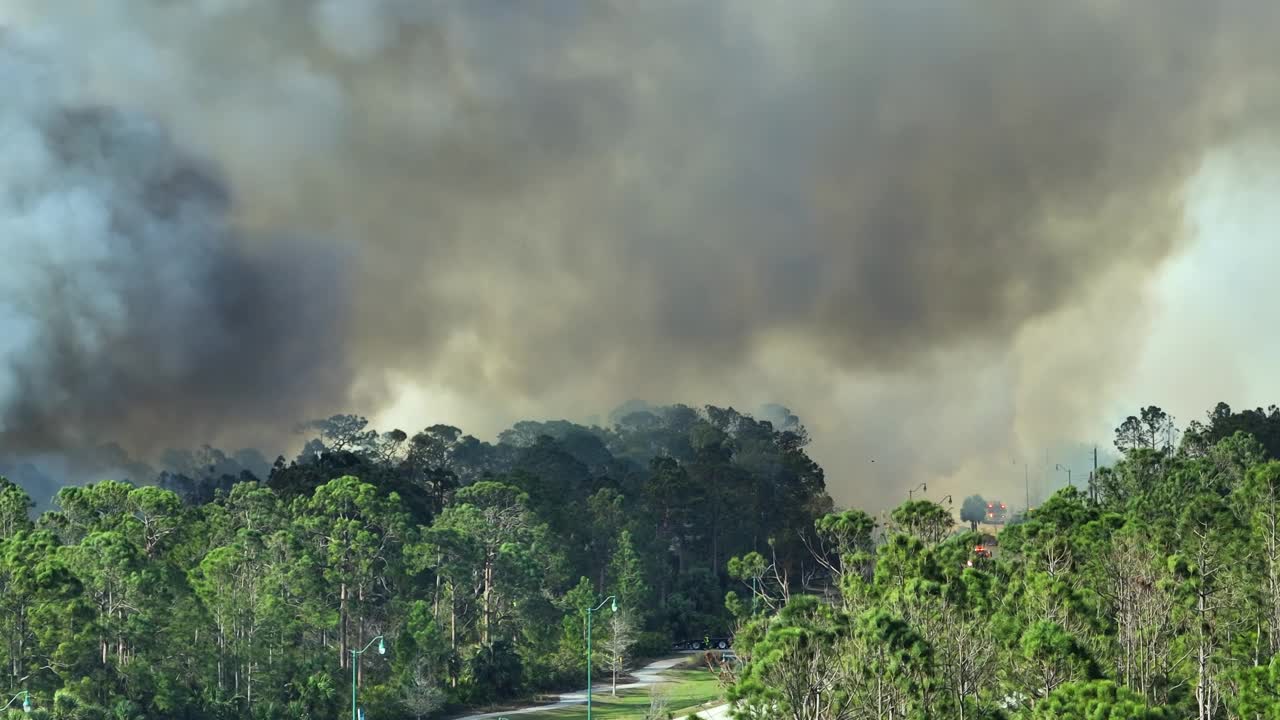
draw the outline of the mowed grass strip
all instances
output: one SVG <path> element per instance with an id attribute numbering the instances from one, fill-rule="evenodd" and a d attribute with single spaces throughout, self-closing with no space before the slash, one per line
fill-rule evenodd
<path id="1" fill-rule="evenodd" d="M 659 684 L 665 689 L 667 701 L 666 711 L 674 713 L 677 717 L 691 713 L 704 704 L 722 699 L 722 691 L 715 676 L 707 669 L 671 670 L 661 674 L 663 679 Z M 606 689 L 603 693 L 593 693 L 592 706 L 592 720 L 641 720 L 650 706 L 652 686 L 647 687 L 619 691 L 616 697 L 610 695 Z M 586 718 L 586 703 L 578 705 L 516 716 L 521 720 L 564 720 Z"/>

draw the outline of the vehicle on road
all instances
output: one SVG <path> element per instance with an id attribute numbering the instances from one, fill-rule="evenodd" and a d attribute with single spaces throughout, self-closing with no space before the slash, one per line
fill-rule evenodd
<path id="1" fill-rule="evenodd" d="M 728 637 L 715 637 L 705 636 L 701 639 L 685 640 L 672 643 L 672 650 L 697 650 L 714 649 L 725 650 L 732 647 L 732 638 Z"/>
<path id="2" fill-rule="evenodd" d="M 983 567 L 990 561 L 993 555 L 991 548 L 981 544 L 974 546 L 973 554 L 966 564 L 969 567 Z"/>

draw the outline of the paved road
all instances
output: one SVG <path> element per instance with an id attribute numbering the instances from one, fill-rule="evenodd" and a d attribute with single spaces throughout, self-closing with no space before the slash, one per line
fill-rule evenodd
<path id="1" fill-rule="evenodd" d="M 465 716 L 454 720 L 486 720 L 519 715 L 572 706 L 586 703 L 586 691 L 582 690 L 560 695 L 558 702 L 519 709 Z M 657 683 L 662 679 L 660 674 L 688 660 L 688 654 L 680 656 L 657 661 L 633 672 L 634 682 L 617 685 L 619 690 L 648 687 Z M 608 696 L 611 690 L 611 684 L 607 683 L 593 684 L 593 693 L 595 697 Z"/>
<path id="2" fill-rule="evenodd" d="M 729 711 L 731 706 L 727 704 L 705 710 L 697 713 L 698 717 L 704 720 L 727 720 Z M 679 720 L 688 720 L 689 715 L 676 719 Z"/>

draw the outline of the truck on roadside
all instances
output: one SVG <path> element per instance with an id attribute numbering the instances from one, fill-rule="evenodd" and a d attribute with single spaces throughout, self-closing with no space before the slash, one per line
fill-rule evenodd
<path id="1" fill-rule="evenodd" d="M 732 637 L 713 637 L 708 635 L 700 639 L 694 639 L 677 641 L 672 644 L 672 649 L 677 651 L 694 650 L 692 651 L 712 649 L 726 650 L 732 647 Z"/>

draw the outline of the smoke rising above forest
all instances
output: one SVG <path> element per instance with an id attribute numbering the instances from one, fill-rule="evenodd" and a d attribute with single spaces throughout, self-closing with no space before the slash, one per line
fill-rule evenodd
<path id="1" fill-rule="evenodd" d="M 21 89 L 1 110 L 0 220 L 6 251 L 0 326 L 9 337 L 0 372 L 0 424 L 8 447 L 54 446 L 107 435 L 129 446 L 197 443 L 348 408 L 371 414 L 400 402 L 406 385 L 441 389 L 467 406 L 463 421 L 422 411 L 420 424 L 492 420 L 491 431 L 525 413 L 564 417 L 605 411 L 627 398 L 748 405 L 779 400 L 809 425 L 832 484 L 897 484 L 907 476 L 963 473 L 989 455 L 1071 434 L 1121 376 L 1142 338 L 1146 286 L 1185 241 L 1186 185 L 1214 149 L 1272 137 L 1280 121 L 1278 6 L 1260 0 L 1027 3 L 815 0 L 807 3 L 301 1 L 296 3 L 0 0 L 0 77 Z M 860 477 L 872 450 L 890 474 Z M 1103 321 L 1109 332 L 1069 346 Z"/>
<path id="2" fill-rule="evenodd" d="M 216 431 L 220 425 L 255 421 L 253 410 L 269 402 L 279 412 L 306 412 L 310 393 L 346 392 L 341 350 L 326 357 L 324 335 L 314 331 L 328 322 L 341 331 L 344 280 L 334 259 L 310 246 L 291 256 L 282 241 L 251 251 L 228 223 L 230 192 L 216 170 L 175 146 L 156 123 L 114 108 L 62 101 L 56 70 L 11 41 L 0 48 L 0 80 L 6 89 L 0 131 L 0 226 L 6 248 L 0 278 L 7 298 L 0 305 L 0 323 L 7 341 L 0 355 L 0 436 L 9 447 L 40 452 L 74 447 L 117 432 L 134 444 L 161 441 L 176 428 L 195 433 Z"/>

